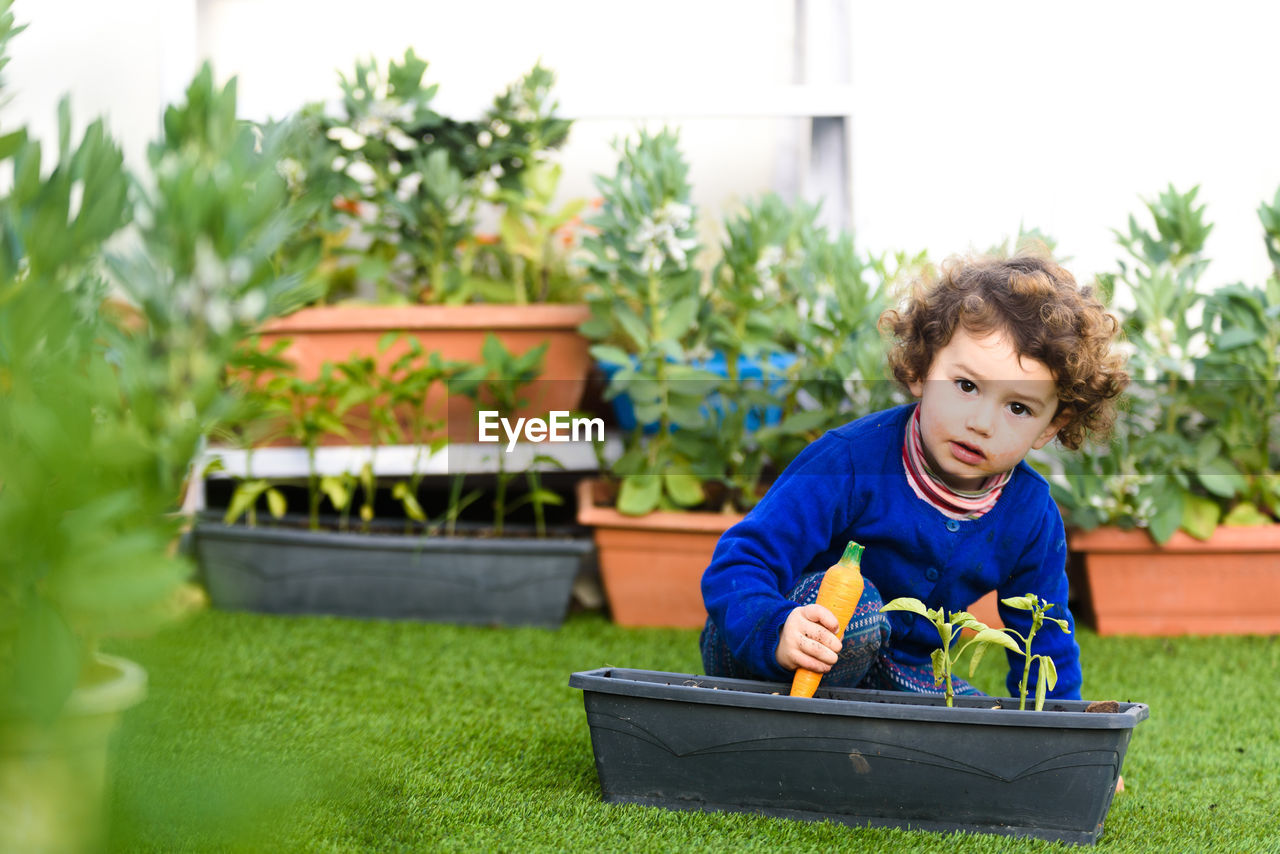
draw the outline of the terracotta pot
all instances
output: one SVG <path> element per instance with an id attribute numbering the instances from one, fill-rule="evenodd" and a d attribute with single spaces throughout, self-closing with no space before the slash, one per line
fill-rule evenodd
<path id="1" fill-rule="evenodd" d="M 593 480 L 581 480 L 577 486 L 578 523 L 593 527 L 601 579 L 614 621 L 622 626 L 654 626 L 696 628 L 703 626 L 707 617 L 699 583 L 721 533 L 742 519 L 743 515 L 697 512 L 655 512 L 639 517 L 622 515 L 611 507 L 595 506 Z"/>
<path id="2" fill-rule="evenodd" d="M 1207 541 L 1197 540 L 1179 531 L 1163 546 L 1156 544 L 1144 530 L 1125 531 L 1108 527 L 1071 534 L 1068 545 L 1083 557 L 1096 629 L 1099 634 L 1168 635 L 1203 634 L 1280 634 L 1280 524 L 1256 527 L 1219 527 Z"/>
<path id="3" fill-rule="evenodd" d="M 259 332 L 264 347 L 286 337 L 291 342 L 283 355 L 294 362 L 299 376 L 310 380 L 319 375 L 323 362 L 341 362 L 356 354 L 376 355 L 380 366 L 386 367 L 406 352 L 403 342 L 378 355 L 378 340 L 389 332 L 401 331 L 418 339 L 427 352 L 439 352 L 444 360 L 479 361 L 486 333 L 495 332 L 511 352 L 519 355 L 544 342 L 549 342 L 541 378 L 519 390 L 530 401 L 527 407 L 504 417 L 543 417 L 553 410 L 576 410 L 581 402 L 592 363 L 588 350 L 589 343 L 576 328 L 590 316 L 588 307 L 577 304 L 490 305 L 476 304 L 456 306 L 326 306 L 306 308 L 268 323 Z M 471 401 L 462 396 L 429 395 L 425 405 L 434 418 L 447 419 L 448 439 L 458 442 L 476 442 L 477 425 Z M 351 438 L 327 437 L 325 444 L 362 444 L 368 437 L 355 432 Z"/>

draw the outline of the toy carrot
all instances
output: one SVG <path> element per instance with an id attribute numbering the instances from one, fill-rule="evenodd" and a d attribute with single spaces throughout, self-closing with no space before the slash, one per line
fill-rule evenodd
<path id="1" fill-rule="evenodd" d="M 838 622 L 835 635 L 842 637 L 862 595 L 864 584 L 860 569 L 860 560 L 864 547 L 856 542 L 850 541 L 838 563 L 827 570 L 819 588 L 816 603 L 827 607 L 835 616 Z M 813 697 L 822 677 L 820 673 L 797 667 L 790 692 L 791 696 Z"/>

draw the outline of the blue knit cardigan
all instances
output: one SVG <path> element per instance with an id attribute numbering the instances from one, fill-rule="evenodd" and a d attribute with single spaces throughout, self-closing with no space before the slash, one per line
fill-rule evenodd
<path id="1" fill-rule="evenodd" d="M 1049 615 L 1067 620 L 1073 634 L 1064 634 L 1055 623 L 1046 622 L 1035 639 L 1033 653 L 1051 655 L 1059 676 L 1050 698 L 1080 698 L 1081 672 L 1073 619 L 1067 607 L 1066 548 L 1063 521 L 1044 480 L 1022 460 L 993 508 L 977 520 L 951 520 L 915 494 L 906 479 L 901 456 L 907 423 L 915 403 L 864 416 L 824 435 L 799 454 L 746 517 L 722 535 L 701 581 L 705 605 L 736 659 L 764 679 L 784 681 L 791 677 L 774 658 L 780 630 L 794 603 L 784 597 L 802 575 L 825 570 L 837 561 L 849 539 L 865 545 L 861 571 L 875 584 L 886 602 L 898 597 L 917 597 L 930 608 L 965 609 L 993 588 L 1003 598 L 1031 593 L 1056 604 Z M 888 654 L 903 665 L 929 666 L 932 651 L 940 646 L 936 629 L 921 616 L 890 611 L 892 634 Z M 1004 624 L 1027 635 L 1031 613 L 999 605 Z M 1010 668 L 1006 686 L 1014 697 L 1023 671 L 1023 656 L 1007 651 Z M 1032 667 L 1031 687 L 1039 669 Z"/>

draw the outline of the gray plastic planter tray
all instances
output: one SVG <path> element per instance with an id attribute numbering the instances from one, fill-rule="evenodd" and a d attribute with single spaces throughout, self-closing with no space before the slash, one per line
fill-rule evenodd
<path id="1" fill-rule="evenodd" d="M 301 613 L 483 624 L 558 626 L 564 619 L 574 578 L 595 550 L 591 540 L 565 537 L 543 539 L 442 537 L 347 533 L 233 525 L 203 518 L 193 530 L 192 545 L 212 604 L 223 609 L 297 614 Z"/>
<path id="2" fill-rule="evenodd" d="M 957 697 L 953 708 L 946 708 L 941 697 L 850 689 L 820 689 L 814 699 L 789 697 L 787 685 L 662 672 L 605 668 L 571 674 L 570 685 L 582 690 L 604 800 L 685 809 L 744 811 L 776 816 L 928 830 L 992 833 L 1087 844 L 1097 840 L 1112 799 L 1133 727 L 1148 716 L 1147 705 L 1123 702 L 1116 713 L 1085 713 L 1086 701 L 1049 701 L 1044 712 L 1017 711 L 1017 700 Z"/>

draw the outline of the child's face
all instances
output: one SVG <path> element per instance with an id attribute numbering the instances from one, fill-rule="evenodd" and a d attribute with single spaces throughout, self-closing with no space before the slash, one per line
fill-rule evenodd
<path id="1" fill-rule="evenodd" d="M 948 344 L 936 353 L 925 379 L 910 384 L 911 393 L 920 399 L 922 445 L 930 468 L 953 489 L 976 490 L 987 477 L 1011 470 L 1031 449 L 1045 446 L 1069 416 L 1054 419 L 1058 404 L 1055 381 L 1050 368 L 1036 360 L 1018 356 L 1007 335 L 997 332 L 976 336 L 959 324 Z"/>

